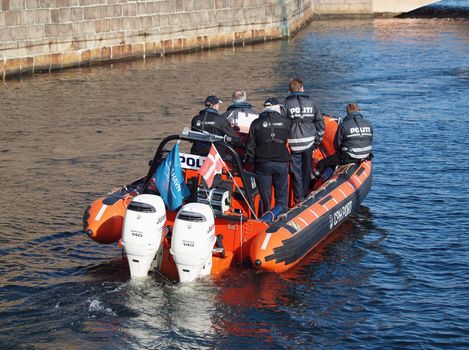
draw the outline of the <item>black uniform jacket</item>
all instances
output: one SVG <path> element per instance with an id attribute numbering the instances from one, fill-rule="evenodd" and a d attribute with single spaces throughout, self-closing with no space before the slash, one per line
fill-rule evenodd
<path id="1" fill-rule="evenodd" d="M 246 149 L 246 161 L 249 163 L 274 161 L 275 162 L 288 162 L 290 158 L 288 148 L 286 144 L 290 130 L 291 124 L 291 120 L 285 117 L 273 110 L 266 110 L 260 114 L 258 118 L 251 123 Z"/>
<path id="2" fill-rule="evenodd" d="M 243 145 L 237 134 L 232 128 L 229 122 L 223 117 L 213 108 L 207 108 L 199 112 L 199 114 L 192 119 L 191 125 L 191 129 L 195 131 L 203 131 L 220 136 L 227 136 L 226 141 L 237 147 L 239 147 Z M 210 143 L 200 142 L 194 142 L 191 151 L 192 154 L 207 155 L 211 147 Z"/>
<path id="3" fill-rule="evenodd" d="M 335 146 L 342 158 L 356 160 L 368 159 L 372 151 L 373 129 L 370 123 L 366 120 L 363 117 L 360 113 L 356 112 L 355 113 L 351 113 L 346 116 L 339 125 L 335 140 Z"/>

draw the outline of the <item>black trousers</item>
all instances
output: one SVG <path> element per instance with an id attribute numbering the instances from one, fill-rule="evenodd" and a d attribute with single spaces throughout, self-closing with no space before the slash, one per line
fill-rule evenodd
<path id="1" fill-rule="evenodd" d="M 285 212 L 288 208 L 288 162 L 277 162 L 269 161 L 267 162 L 262 162 L 256 163 L 254 169 L 256 177 L 256 181 L 260 191 L 263 205 L 264 212 L 271 209 L 272 185 L 273 183 L 275 194 L 275 206 L 281 206 Z"/>
<path id="2" fill-rule="evenodd" d="M 292 153 L 291 156 L 290 166 L 290 170 L 293 175 L 293 187 L 295 199 L 296 203 L 297 202 L 305 198 L 308 192 L 311 178 L 312 166 L 312 157 L 313 147 L 310 148 L 300 153 Z"/>

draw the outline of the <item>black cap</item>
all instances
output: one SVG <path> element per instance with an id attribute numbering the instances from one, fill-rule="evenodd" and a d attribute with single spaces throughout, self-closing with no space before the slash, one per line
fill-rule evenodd
<path id="1" fill-rule="evenodd" d="M 218 103 L 224 103 L 220 100 L 219 100 L 217 96 L 211 95 L 205 99 L 205 104 L 206 106 L 210 106 L 214 105 Z"/>
<path id="2" fill-rule="evenodd" d="M 273 98 L 268 98 L 264 103 L 264 107 L 272 106 L 277 105 L 279 105 L 280 104 L 277 98 L 271 97 Z"/>

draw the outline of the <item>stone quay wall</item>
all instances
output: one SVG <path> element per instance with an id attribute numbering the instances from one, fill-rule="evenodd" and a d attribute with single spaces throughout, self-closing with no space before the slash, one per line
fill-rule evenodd
<path id="1" fill-rule="evenodd" d="M 72 67 L 180 52 L 235 45 L 284 38 L 292 35 L 317 16 L 324 14 L 372 14 L 372 0 L 0 0 L 0 77 L 36 72 L 47 72 Z"/>

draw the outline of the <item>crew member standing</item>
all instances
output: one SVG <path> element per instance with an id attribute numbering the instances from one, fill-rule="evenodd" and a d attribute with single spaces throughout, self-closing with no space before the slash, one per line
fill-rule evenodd
<path id="1" fill-rule="evenodd" d="M 210 95 L 205 100 L 205 104 L 206 108 L 200 111 L 198 115 L 193 118 L 191 124 L 191 129 L 195 131 L 204 132 L 204 131 L 212 134 L 224 137 L 226 142 L 228 142 L 238 147 L 243 145 L 240 139 L 227 120 L 218 113 L 221 101 L 216 96 Z M 204 142 L 194 142 L 190 152 L 194 154 L 206 156 L 209 152 L 211 146 L 210 143 Z"/>
<path id="2" fill-rule="evenodd" d="M 261 193 L 263 206 L 264 211 L 270 210 L 272 185 L 273 183 L 275 194 L 275 206 L 281 207 L 283 212 L 288 209 L 288 174 L 289 152 L 286 144 L 290 130 L 291 125 L 291 121 L 280 114 L 280 106 L 279 101 L 275 98 L 270 98 L 265 101 L 263 112 L 251 123 L 246 149 L 246 161 L 251 164 L 254 164 L 254 170 L 256 177 L 256 181 Z"/>
<path id="3" fill-rule="evenodd" d="M 369 122 L 363 118 L 356 103 L 349 103 L 346 108 L 347 114 L 339 125 L 334 141 L 336 152 L 335 154 L 320 161 L 317 166 L 315 177 L 319 177 L 325 168 L 350 163 L 356 163 L 372 158 L 372 151 L 373 129 Z"/>
<path id="4" fill-rule="evenodd" d="M 235 90 L 232 96 L 233 103 L 228 107 L 226 112 L 222 114 L 234 127 L 238 126 L 238 114 L 242 114 L 244 116 L 250 116 L 255 118 L 258 116 L 257 112 L 253 109 L 251 104 L 246 101 L 246 92 L 242 90 Z"/>
<path id="5" fill-rule="evenodd" d="M 311 178 L 312 166 L 312 153 L 315 147 L 320 144 L 324 135 L 324 128 L 325 128 L 323 116 L 319 108 L 304 91 L 303 80 L 296 78 L 289 80 L 289 90 L 290 94 L 285 100 L 284 105 L 287 116 L 292 120 L 290 133 L 288 141 L 291 152 L 290 170 L 293 175 L 293 189 L 296 202 L 302 201 L 308 193 Z"/>

